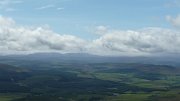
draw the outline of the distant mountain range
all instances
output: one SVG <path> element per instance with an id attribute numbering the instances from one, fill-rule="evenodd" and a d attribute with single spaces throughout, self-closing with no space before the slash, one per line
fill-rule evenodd
<path id="1" fill-rule="evenodd" d="M 136 63 L 153 64 L 160 64 L 167 65 L 180 66 L 180 61 L 179 63 L 180 57 L 176 56 L 164 56 L 148 57 L 143 56 L 135 57 L 131 57 L 119 56 L 115 57 L 107 56 L 100 56 L 83 53 L 69 53 L 65 54 L 55 53 L 33 53 L 35 54 L 21 55 L 12 55 L 0 56 L 0 60 L 26 60 L 43 61 L 56 61 L 60 62 L 77 63 Z"/>

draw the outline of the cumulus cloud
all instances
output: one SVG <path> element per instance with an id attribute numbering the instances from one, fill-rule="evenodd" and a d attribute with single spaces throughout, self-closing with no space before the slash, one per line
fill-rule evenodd
<path id="1" fill-rule="evenodd" d="M 11 18 L 4 17 L 0 16 L 0 52 L 13 52 L 11 53 L 19 52 L 54 52 L 52 51 L 67 53 L 77 53 L 81 52 L 99 55 L 127 56 L 137 56 L 152 55 L 165 54 L 169 54 L 173 53 L 178 54 L 180 53 L 180 32 L 175 30 L 166 29 L 160 28 L 146 28 L 138 30 L 118 30 L 108 29 L 105 27 L 99 27 L 99 30 L 103 31 L 100 33 L 102 33 L 99 37 L 99 38 L 89 41 L 72 35 L 69 35 L 65 34 L 65 35 L 57 33 L 46 27 L 36 27 L 28 26 L 24 27 L 24 26 L 17 25 L 15 21 Z"/>
<path id="2" fill-rule="evenodd" d="M 180 33 L 178 32 L 166 29 L 158 28 L 144 28 L 146 29 L 136 30 L 138 31 L 132 30 L 124 31 L 118 30 L 114 30 L 110 31 L 99 38 L 93 41 L 91 45 L 89 45 L 89 50 L 94 52 L 95 53 L 103 55 L 103 54 L 110 55 L 151 55 L 155 54 L 154 55 L 165 53 L 165 54 L 172 53 L 179 53 L 180 49 L 180 47 L 177 46 L 180 45 Z"/>
<path id="3" fill-rule="evenodd" d="M 180 27 L 180 14 L 175 17 L 170 16 L 166 16 L 166 18 L 172 25 L 176 27 Z"/>
<path id="4" fill-rule="evenodd" d="M 61 35 L 54 32 L 48 28 L 40 27 L 34 28 L 30 26 L 28 27 L 19 26 L 15 24 L 15 21 L 10 18 L 6 18 L 1 16 L 0 19 L 0 51 L 52 51 L 57 50 L 61 52 L 80 52 L 82 47 L 83 47 L 85 42 L 81 39 L 71 35 Z"/>
<path id="5" fill-rule="evenodd" d="M 0 16 L 0 27 L 9 27 L 13 25 L 15 25 L 15 21 L 11 18 L 5 17 Z"/>

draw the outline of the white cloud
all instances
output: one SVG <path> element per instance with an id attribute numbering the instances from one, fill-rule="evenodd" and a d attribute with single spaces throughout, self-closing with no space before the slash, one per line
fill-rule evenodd
<path id="1" fill-rule="evenodd" d="M 39 7 L 36 9 L 41 10 L 50 8 L 54 8 L 56 6 L 51 4 L 49 5 L 47 5 Z"/>
<path id="2" fill-rule="evenodd" d="M 155 55 L 165 53 L 165 54 L 174 53 L 179 53 L 180 51 L 180 46 L 179 48 L 180 42 L 180 33 L 178 32 L 166 29 L 158 28 L 144 28 L 146 29 L 136 30 L 138 31 L 132 30 L 125 31 L 117 30 L 112 30 L 105 34 L 99 38 L 95 40 L 93 40 L 93 43 L 88 46 L 88 50 L 92 53 L 94 53 L 104 55 L 104 54 L 109 55 Z"/>
<path id="3" fill-rule="evenodd" d="M 0 10 L 9 11 L 16 11 L 14 10 L 16 9 L 11 7 L 16 4 L 20 4 L 24 2 L 21 0 L 0 0 Z"/>
<path id="4" fill-rule="evenodd" d="M 15 24 L 15 22 L 12 18 L 4 17 L 0 16 L 0 26 L 2 30 L 2 27 L 7 27 L 11 26 Z"/>
<path id="5" fill-rule="evenodd" d="M 64 8 L 60 7 L 58 8 L 56 9 L 58 10 L 64 10 Z"/>
<path id="6" fill-rule="evenodd" d="M 83 52 L 100 55 L 115 55 L 113 56 L 122 55 L 129 56 L 152 55 L 166 54 L 175 53 L 180 53 L 180 32 L 178 31 L 168 29 L 158 28 L 146 28 L 138 30 L 119 30 L 107 29 L 104 27 L 99 27 L 100 30 L 104 30 L 100 36 L 96 39 L 90 41 L 79 38 L 72 35 L 64 35 L 53 32 L 50 28 L 44 27 L 37 27 L 35 28 L 31 26 L 25 26 L 27 27 L 17 25 L 15 21 L 13 19 L 5 17 L 0 16 L 0 53 L 5 52 L 10 52 L 14 53 L 19 52 L 50 52 L 54 51 L 59 52 Z"/>
<path id="7" fill-rule="evenodd" d="M 96 26 L 94 33 L 99 34 L 97 35 L 102 35 L 106 33 L 107 33 L 108 29 L 108 27 L 106 26 L 101 26 L 103 25 L 99 26 Z"/>
<path id="8" fill-rule="evenodd" d="M 11 8 L 7 8 L 5 11 L 11 12 L 12 11 L 16 11 L 18 9 Z"/>
<path id="9" fill-rule="evenodd" d="M 180 0 L 170 0 L 172 1 L 168 1 L 167 4 L 166 2 L 164 6 L 170 8 L 174 7 L 178 7 L 179 9 L 180 5 Z"/>
<path id="10" fill-rule="evenodd" d="M 84 46 L 85 42 L 85 41 L 81 39 L 71 35 L 61 35 L 54 32 L 48 28 L 38 27 L 37 28 L 29 27 L 17 26 L 14 21 L 10 18 L 0 17 L 0 51 L 41 51 L 54 51 L 58 50 L 60 52 L 79 52 L 83 49 L 80 49 Z"/>
<path id="11" fill-rule="evenodd" d="M 169 21 L 172 25 L 176 27 L 180 27 L 180 14 L 175 17 L 170 16 L 166 16 L 167 21 Z"/>
<path id="12" fill-rule="evenodd" d="M 61 7 L 57 7 L 56 9 L 56 6 L 52 4 L 48 4 L 50 5 L 47 5 L 36 8 L 37 10 L 41 10 L 50 9 L 50 8 L 60 11 L 65 9 Z"/>

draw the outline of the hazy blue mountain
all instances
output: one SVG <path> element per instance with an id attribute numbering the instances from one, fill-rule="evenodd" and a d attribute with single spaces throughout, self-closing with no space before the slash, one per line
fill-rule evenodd
<path id="1" fill-rule="evenodd" d="M 35 54 L 21 55 L 14 55 L 0 56 L 0 60 L 24 60 L 43 61 L 56 61 L 60 62 L 77 63 L 137 63 L 154 64 L 163 64 L 176 66 L 180 66 L 179 59 L 180 61 L 180 58 L 177 56 L 160 56 L 148 57 L 142 56 L 144 57 L 131 57 L 119 56 L 115 57 L 109 56 L 102 56 L 94 55 L 83 53 L 69 53 L 65 54 L 55 53 L 33 53 Z"/>

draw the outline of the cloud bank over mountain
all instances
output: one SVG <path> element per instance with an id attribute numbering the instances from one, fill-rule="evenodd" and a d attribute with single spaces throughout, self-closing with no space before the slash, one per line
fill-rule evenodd
<path id="1" fill-rule="evenodd" d="M 6 53 L 10 54 L 21 53 L 46 52 L 50 52 L 73 53 L 87 53 L 99 55 L 124 56 L 137 56 L 167 54 L 173 54 L 180 53 L 180 32 L 177 30 L 166 29 L 160 28 L 145 28 L 137 30 L 117 30 L 111 29 L 101 26 L 97 27 L 95 33 L 100 33 L 98 38 L 91 40 L 87 40 L 71 35 L 60 34 L 55 32 L 49 28 L 40 26 L 40 27 L 27 26 L 23 26 L 18 24 L 11 18 L 0 16 L 0 53 Z"/>

